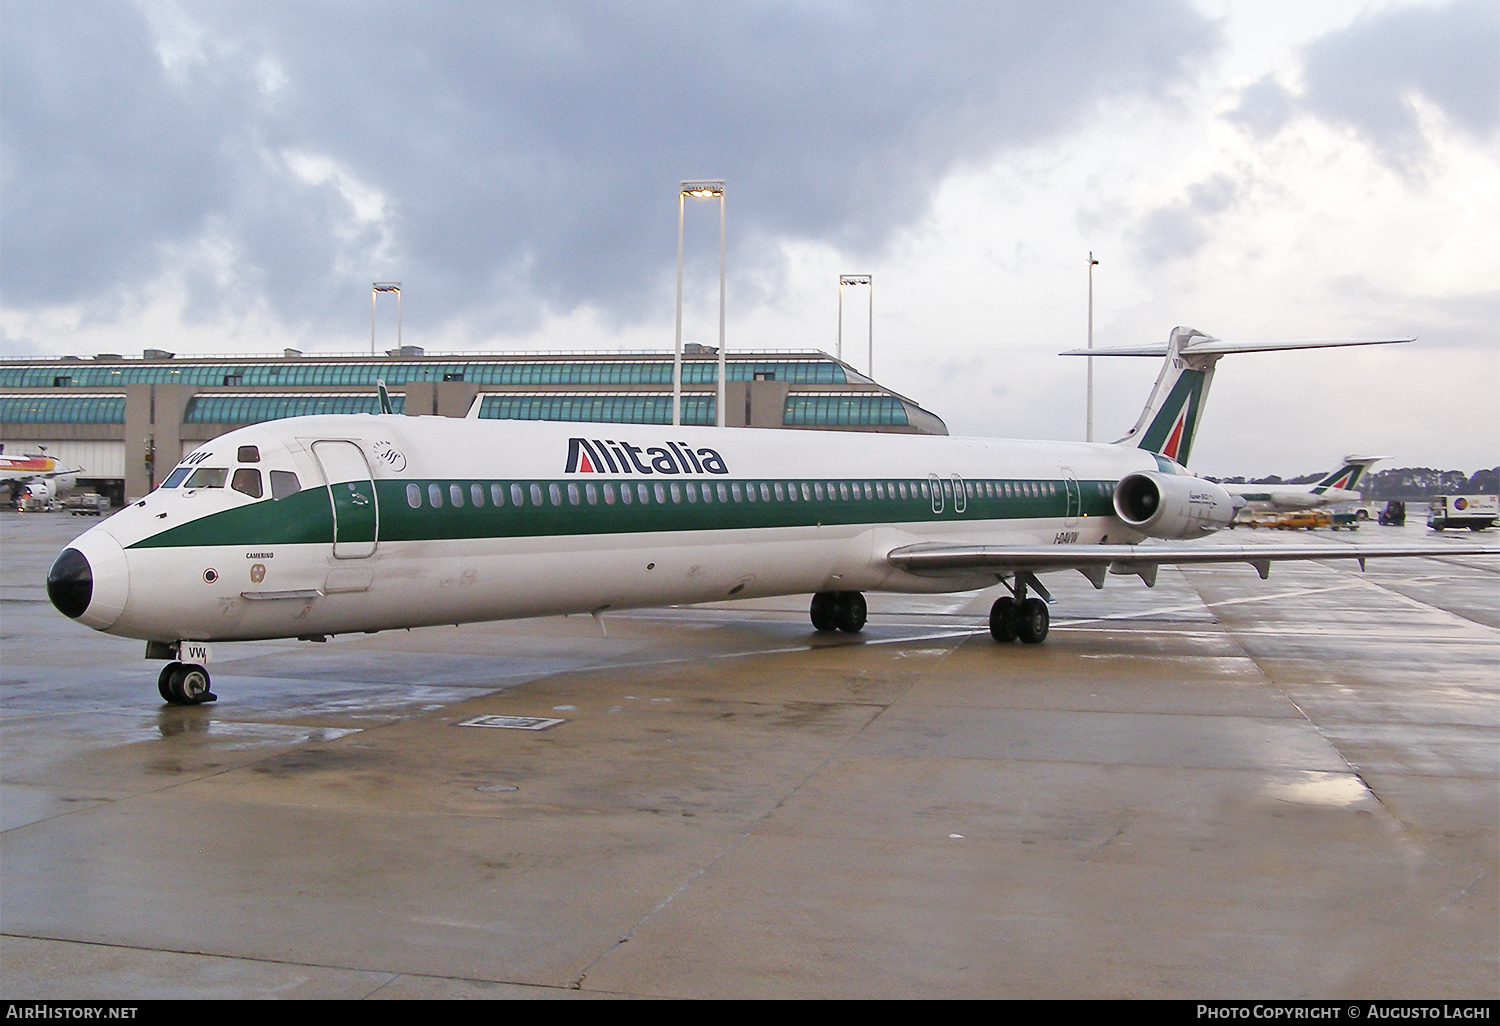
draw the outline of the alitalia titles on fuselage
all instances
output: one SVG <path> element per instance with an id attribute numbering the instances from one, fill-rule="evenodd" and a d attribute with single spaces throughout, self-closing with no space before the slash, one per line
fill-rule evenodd
<path id="1" fill-rule="evenodd" d="M 626 441 L 572 437 L 568 441 L 569 448 L 565 473 L 604 473 L 653 475 L 704 474 L 728 475 L 729 470 L 724 459 L 716 450 L 709 448 L 694 449 L 686 442 L 667 441 L 664 446 L 638 447 Z"/>

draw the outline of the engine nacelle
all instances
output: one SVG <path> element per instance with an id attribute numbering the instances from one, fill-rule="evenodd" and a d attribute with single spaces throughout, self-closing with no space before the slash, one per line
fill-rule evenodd
<path id="1" fill-rule="evenodd" d="M 1118 483 L 1114 493 L 1114 508 L 1118 517 L 1132 528 L 1147 536 L 1165 539 L 1190 539 L 1213 533 L 1229 524 L 1243 502 L 1213 482 L 1189 476 L 1171 475 L 1155 472 L 1138 472 L 1127 476 Z"/>
<path id="2" fill-rule="evenodd" d="M 39 479 L 27 483 L 24 491 L 25 495 L 32 498 L 50 501 L 57 496 L 59 489 L 55 479 Z"/>

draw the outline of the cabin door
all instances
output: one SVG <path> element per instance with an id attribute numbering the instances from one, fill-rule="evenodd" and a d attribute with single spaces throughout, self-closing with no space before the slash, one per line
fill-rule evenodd
<path id="1" fill-rule="evenodd" d="M 1063 467 L 1061 471 L 1063 475 L 1066 495 L 1065 523 L 1068 527 L 1077 523 L 1081 510 L 1081 492 L 1079 483 L 1071 468 Z"/>
<path id="2" fill-rule="evenodd" d="M 340 440 L 320 440 L 313 443 L 312 450 L 324 474 L 330 496 L 334 526 L 333 556 L 337 559 L 355 559 L 371 556 L 376 548 L 378 536 L 378 508 L 371 470 L 360 446 L 353 442 Z"/>

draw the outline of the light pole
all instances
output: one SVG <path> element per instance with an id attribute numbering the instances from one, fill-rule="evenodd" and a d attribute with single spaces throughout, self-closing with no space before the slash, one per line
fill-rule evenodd
<path id="1" fill-rule="evenodd" d="M 397 352 L 401 347 L 401 282 L 373 282 L 371 296 L 371 356 L 376 355 L 376 301 L 378 293 L 395 293 L 397 300 L 398 327 Z"/>
<path id="2" fill-rule="evenodd" d="M 1087 360 L 1086 436 L 1086 441 L 1093 442 L 1093 363 L 1091 355 Z M 1087 348 L 1091 350 L 1093 346 L 1093 269 L 1098 263 L 1090 250 L 1088 260 L 1089 285 L 1088 290 L 1088 321 Z"/>
<path id="3" fill-rule="evenodd" d="M 841 275 L 839 279 L 839 313 L 838 324 L 837 357 L 842 361 L 843 290 L 845 286 L 865 286 L 869 288 L 868 301 L 868 372 L 873 381 L 873 279 L 871 275 Z"/>
<path id="4" fill-rule="evenodd" d="M 725 224 L 725 180 L 686 180 L 680 182 L 677 279 L 676 330 L 673 376 L 673 426 L 679 426 L 681 421 L 681 378 L 683 347 L 682 336 L 683 250 L 683 232 L 686 198 L 718 198 L 720 208 L 720 253 L 719 334 L 716 405 L 716 427 L 725 426 Z"/>

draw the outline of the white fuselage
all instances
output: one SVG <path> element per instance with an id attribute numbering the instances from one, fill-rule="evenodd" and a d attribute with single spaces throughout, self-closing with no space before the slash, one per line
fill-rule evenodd
<path id="1" fill-rule="evenodd" d="M 1245 497 L 1247 509 L 1267 511 L 1283 511 L 1308 509 L 1348 502 L 1362 502 L 1364 497 L 1357 491 L 1330 487 L 1319 493 L 1314 492 L 1311 485 L 1302 486 L 1278 484 L 1225 484 L 1220 486 L 1232 495 Z"/>
<path id="2" fill-rule="evenodd" d="M 348 415 L 288 419 L 235 430 L 196 449 L 165 485 L 85 533 L 72 544 L 91 565 L 92 592 L 79 621 L 108 633 L 159 641 L 296 637 L 822 591 L 958 591 L 994 584 L 994 573 L 930 578 L 898 570 L 885 559 L 890 550 L 919 542 L 1014 545 L 1126 543 L 1140 540 L 1111 511 L 1112 485 L 1128 473 L 1158 470 L 1159 460 L 1139 448 L 1099 444 L 783 430 L 727 429 Z"/>

